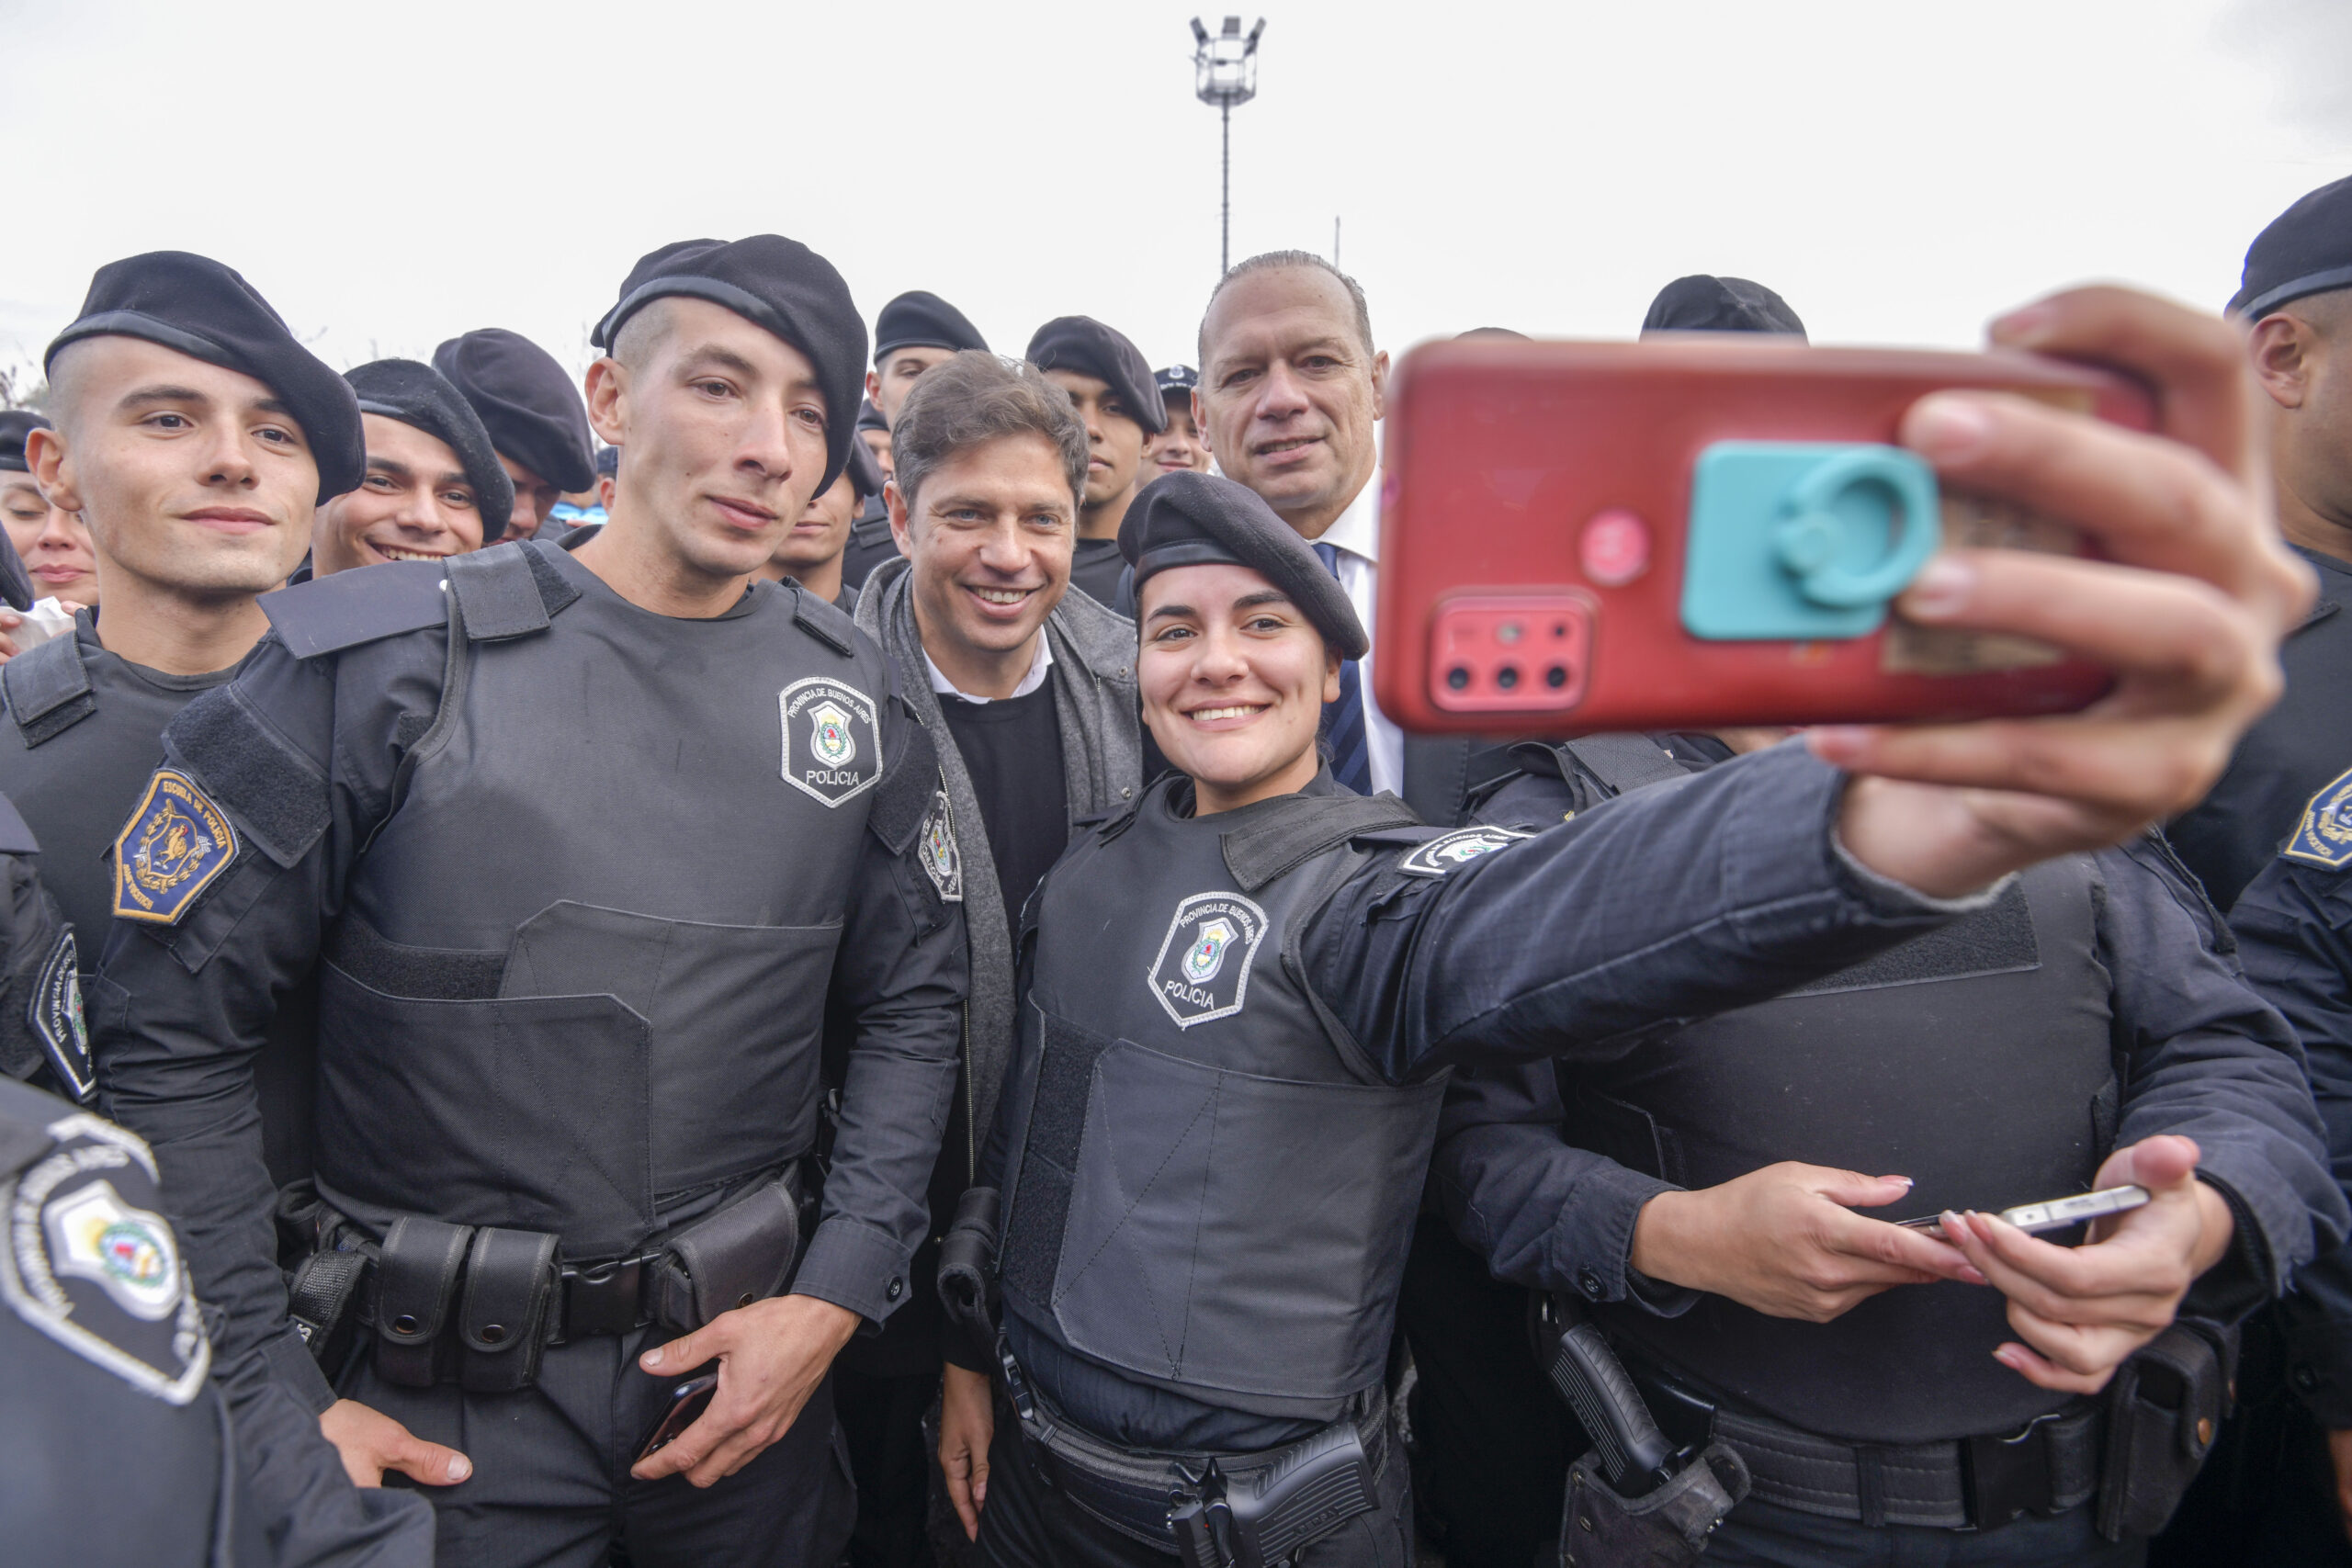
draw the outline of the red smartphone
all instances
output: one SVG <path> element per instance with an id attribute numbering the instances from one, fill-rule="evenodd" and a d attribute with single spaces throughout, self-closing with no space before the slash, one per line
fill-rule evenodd
<path id="1" fill-rule="evenodd" d="M 699 1417 L 707 1407 L 717 1389 L 718 1378 L 716 1372 L 695 1377 L 673 1387 L 668 1408 L 641 1448 L 634 1462 L 640 1463 L 671 1442 Z"/>
<path id="2" fill-rule="evenodd" d="M 2109 689 L 2107 671 L 2029 640 L 1912 626 L 1888 603 L 1939 543 L 2095 554 L 2073 527 L 1939 485 L 1927 466 L 1894 445 L 1902 413 L 1924 393 L 1950 388 L 2003 389 L 2141 430 L 2154 426 L 2154 399 L 2139 382 L 2093 367 L 2026 355 L 1831 348 L 1732 334 L 1696 334 L 1668 342 L 1603 344 L 1467 340 L 1427 344 L 1406 355 L 1391 381 L 1385 437 L 1375 691 L 1382 710 L 1408 730 L 1557 735 L 1752 725 L 1951 719 L 2073 711 Z"/>

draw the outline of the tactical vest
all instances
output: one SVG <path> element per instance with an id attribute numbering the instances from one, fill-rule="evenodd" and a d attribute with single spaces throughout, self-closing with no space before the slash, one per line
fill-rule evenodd
<path id="1" fill-rule="evenodd" d="M 1568 1141 L 1690 1190 L 1714 1185 L 1783 1160 L 1914 1178 L 1913 1192 L 1873 1216 L 1895 1221 L 1952 1209 L 1992 1210 L 2086 1190 L 2113 1141 L 2119 1100 L 2109 976 L 2097 953 L 2098 868 L 2079 854 L 2029 869 L 1988 908 L 1777 999 L 1720 1015 L 1611 1063 L 1559 1066 Z M 1770 1317 L 1713 1294 L 1671 1319 L 1624 1303 L 1595 1309 L 1622 1347 L 1731 1401 L 1806 1430 L 1858 1441 L 1907 1443 L 2012 1430 L 2069 1397 L 2038 1389 L 1993 1359 L 1990 1351 L 2009 1337 L 2005 1298 L 1990 1288 L 1942 1283 L 1889 1289 L 1826 1325 Z"/>
<path id="2" fill-rule="evenodd" d="M 348 892 L 320 964 L 319 1190 L 336 1207 L 373 1225 L 399 1213 L 559 1234 L 566 1258 L 605 1258 L 631 1250 L 684 1201 L 802 1156 L 814 1144 L 823 1000 L 870 818 L 908 786 L 884 791 L 880 725 L 890 690 L 885 660 L 837 612 L 794 589 L 758 583 L 743 608 L 713 621 L 672 620 L 633 607 L 556 548 L 526 543 L 454 558 L 445 568 L 456 613 L 438 714 L 401 764 L 396 803 L 350 871 Z M 918 817 L 936 788 L 935 770 L 919 784 Z"/>
<path id="3" fill-rule="evenodd" d="M 1305 924 L 1374 850 L 1350 840 L 1413 820 L 1393 801 L 1331 794 L 1291 795 L 1204 818 L 1180 816 L 1190 784 L 1166 777 L 1127 815 L 1077 842 L 1037 890 L 1025 924 L 1034 933 L 1021 1059 L 1035 1068 L 1010 1090 L 1012 1189 L 1001 1261 L 1007 1308 L 1049 1338 L 1131 1379 L 1214 1404 L 1315 1415 L 1382 1380 L 1411 1226 L 1430 1150 L 1443 1080 L 1389 1085 L 1303 981 L 1297 947 Z"/>

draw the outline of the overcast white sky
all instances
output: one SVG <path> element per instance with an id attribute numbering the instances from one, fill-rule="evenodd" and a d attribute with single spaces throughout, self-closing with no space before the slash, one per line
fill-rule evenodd
<path id="1" fill-rule="evenodd" d="M 676 238 L 775 231 L 807 241 L 840 265 L 867 317 L 901 288 L 936 289 L 1012 353 L 1049 316 L 1091 313 L 1127 332 L 1155 365 L 1183 358 L 1217 263 L 1217 119 L 1193 97 L 1187 5 L 802 1 L 249 6 L 1 0 L 0 362 L 37 358 L 103 262 L 153 247 L 203 251 L 242 270 L 331 364 L 428 352 L 454 332 L 503 324 L 584 367 L 587 331 L 638 254 Z M 1479 5 L 1267 0 L 1260 99 L 1235 113 L 1234 251 L 1331 247 L 1335 215 L 1385 347 L 1487 323 L 1557 335 L 1628 336 L 1662 283 L 1696 270 L 1748 276 L 1781 290 L 1822 341 L 1971 344 L 1987 316 L 2058 283 L 2122 277 L 2214 309 L 2233 292 L 2247 240 L 2298 194 L 2352 171 L 2352 0 L 1616 0 Z"/>

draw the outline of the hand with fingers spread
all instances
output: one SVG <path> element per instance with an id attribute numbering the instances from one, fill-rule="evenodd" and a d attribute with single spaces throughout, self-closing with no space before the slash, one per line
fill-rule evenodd
<path id="1" fill-rule="evenodd" d="M 2039 1387 L 2086 1393 L 2100 1391 L 2122 1361 L 2169 1326 L 2189 1285 L 2227 1253 L 2235 1225 L 2225 1200 L 2194 1175 L 2199 1150 L 2187 1136 L 2159 1135 L 2114 1152 L 2101 1166 L 2092 1186 L 2101 1189 L 2135 1182 L 2152 1194 L 2147 1205 L 2095 1223 L 2089 1242 L 2075 1248 L 2052 1245 L 1985 1214 L 1945 1215 L 1941 1226 L 1989 1283 L 2008 1298 L 2007 1319 L 2022 1342 L 2004 1343 L 1995 1357 Z"/>
<path id="2" fill-rule="evenodd" d="M 319 1416 L 322 1432 L 338 1451 L 353 1485 L 367 1488 L 379 1487 L 386 1472 L 395 1471 L 419 1484 L 435 1486 L 462 1483 L 471 1473 L 470 1461 L 457 1450 L 416 1438 L 400 1422 L 361 1403 L 341 1398 Z"/>
<path id="3" fill-rule="evenodd" d="M 645 1352 L 639 1359 L 644 1371 L 666 1378 L 717 1361 L 719 1385 L 704 1413 L 673 1439 L 631 1469 L 632 1478 L 643 1481 L 681 1473 L 695 1487 L 707 1487 L 743 1467 L 786 1433 L 861 1321 L 855 1313 L 817 1298 L 795 1294 L 763 1301 L 721 1314 L 703 1328 Z"/>
<path id="4" fill-rule="evenodd" d="M 969 1539 L 977 1540 L 980 1512 L 986 1502 L 994 1415 L 990 1384 L 987 1375 L 950 1364 L 944 1367 L 939 1456 L 948 1496 Z"/>
<path id="5" fill-rule="evenodd" d="M 1645 1203 L 1635 1222 L 1630 1260 L 1635 1270 L 1668 1283 L 1724 1296 L 1767 1315 L 1826 1323 L 1889 1287 L 1945 1280 L 1984 1282 L 1958 1249 L 1925 1233 L 1852 1213 L 1855 1207 L 1878 1207 L 1897 1201 L 1911 1190 L 1910 1179 L 1897 1176 L 1873 1178 L 1823 1167 L 1783 1161 L 1708 1189 L 1662 1191 Z"/>
<path id="6" fill-rule="evenodd" d="M 1930 894 L 1961 895 L 2041 858 L 2114 843 L 2197 802 L 2219 775 L 2238 736 L 2278 694 L 2278 643 L 2312 603 L 2313 575 L 2283 547 L 2276 529 L 2254 389 L 2236 333 L 2222 322 L 2128 290 L 2097 287 L 2058 295 L 1995 323 L 1996 344 L 2109 364 L 2154 387 L 2160 428 L 2145 434 L 2002 394 L 1951 391 L 1923 398 L 1906 413 L 1901 435 L 1951 486 L 2018 502 L 2082 528 L 2106 558 L 2093 560 L 2002 550 L 1949 549 L 1930 561 L 1897 605 L 1915 623 L 2025 635 L 2104 664 L 2116 674 L 2112 693 L 2078 715 L 1947 725 L 1821 727 L 1805 739 L 1818 757 L 1860 774 L 1840 814 L 1840 841 L 1868 867 Z"/>

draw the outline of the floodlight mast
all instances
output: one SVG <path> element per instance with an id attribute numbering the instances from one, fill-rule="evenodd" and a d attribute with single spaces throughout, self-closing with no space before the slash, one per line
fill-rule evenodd
<path id="1" fill-rule="evenodd" d="M 1261 17 L 1245 37 L 1238 16 L 1227 16 L 1220 33 L 1212 37 L 1197 17 L 1190 23 L 1195 39 L 1196 96 L 1204 103 L 1219 107 L 1222 137 L 1220 276 L 1230 265 L 1230 109 L 1253 99 L 1257 89 L 1257 49 L 1266 24 Z"/>

